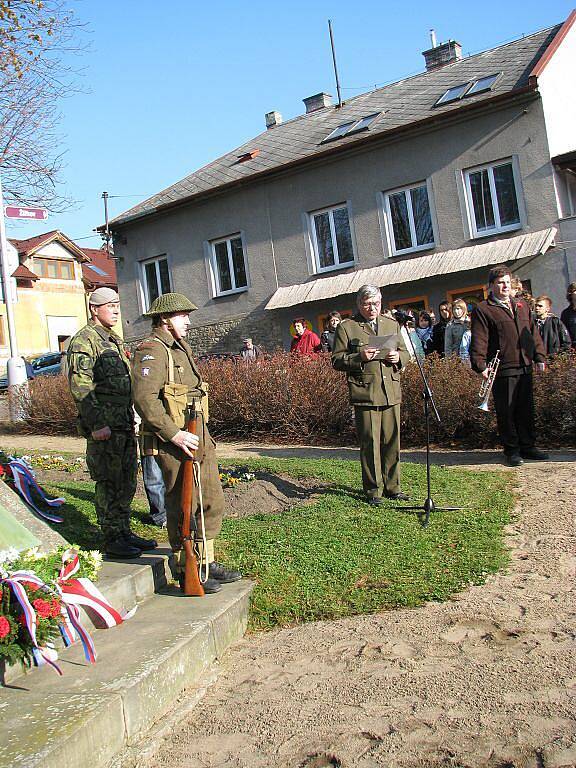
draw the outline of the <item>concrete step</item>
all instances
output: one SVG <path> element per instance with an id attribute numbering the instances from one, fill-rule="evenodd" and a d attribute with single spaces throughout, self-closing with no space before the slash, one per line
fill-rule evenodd
<path id="1" fill-rule="evenodd" d="M 116 610 L 123 614 L 130 610 L 136 605 L 166 586 L 171 577 L 168 563 L 171 550 L 167 544 L 163 544 L 151 552 L 143 553 L 141 557 L 133 560 L 115 561 L 104 561 L 96 584 L 104 596 Z M 19 664 L 5 667 L 2 678 L 5 684 L 11 682 L 19 678 L 24 672 Z M 90 621 L 82 611 L 83 623 L 91 633 L 100 631 L 93 628 Z M 59 649 L 63 649 L 63 643 L 59 640 L 56 644 Z M 32 669 L 26 674 L 34 674 L 36 670 Z"/>
<path id="2" fill-rule="evenodd" d="M 199 598 L 184 597 L 176 587 L 168 587 L 142 602 L 134 617 L 119 627 L 99 632 L 96 639 L 98 662 L 94 665 L 88 665 L 78 644 L 67 649 L 61 655 L 62 678 L 44 666 L 0 692 L 3 713 L 3 726 L 0 738 L 0 768 L 59 768 L 68 764 L 102 768 L 121 750 L 133 744 L 170 709 L 171 705 L 184 690 L 202 685 L 202 677 L 231 644 L 244 636 L 252 582 L 244 580 L 224 586 L 220 593 Z"/>

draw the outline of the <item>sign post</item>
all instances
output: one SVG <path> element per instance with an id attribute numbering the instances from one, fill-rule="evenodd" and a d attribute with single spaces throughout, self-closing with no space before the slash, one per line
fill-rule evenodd
<path id="1" fill-rule="evenodd" d="M 12 291 L 11 277 L 8 268 L 8 252 L 4 216 L 0 216 L 0 266 L 7 320 L 10 351 L 10 358 L 7 364 L 7 370 L 8 388 L 24 384 L 27 380 L 25 363 L 18 351 Z M 20 415 L 16 403 L 10 397 L 10 417 L 12 421 L 18 420 Z M 2 185 L 0 176 L 0 211 L 3 207 Z"/>

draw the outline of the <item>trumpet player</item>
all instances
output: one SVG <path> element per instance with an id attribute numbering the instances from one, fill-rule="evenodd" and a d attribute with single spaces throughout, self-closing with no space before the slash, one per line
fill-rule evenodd
<path id="1" fill-rule="evenodd" d="M 530 308 L 522 298 L 513 298 L 511 294 L 511 272 L 506 266 L 500 265 L 491 269 L 488 278 L 489 296 L 474 308 L 471 317 L 472 340 L 470 350 L 471 367 L 486 379 L 490 374 L 490 364 L 499 349 L 500 362 L 495 376 L 492 390 L 500 440 L 503 446 L 505 460 L 511 466 L 520 466 L 524 459 L 547 460 L 549 455 L 536 448 L 532 375 L 534 363 L 537 371 L 544 371 L 546 356 L 541 337 L 530 312 Z"/>

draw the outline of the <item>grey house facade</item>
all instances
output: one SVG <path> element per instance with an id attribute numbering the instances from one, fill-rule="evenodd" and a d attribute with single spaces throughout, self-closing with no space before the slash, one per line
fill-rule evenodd
<path id="1" fill-rule="evenodd" d="M 190 339 L 197 352 L 238 351 L 241 337 L 248 334 L 268 349 L 288 346 L 291 319 L 304 315 L 318 332 L 329 310 L 352 311 L 356 289 L 367 281 L 381 286 L 385 304 L 436 309 L 440 300 L 465 297 L 471 304 L 484 296 L 486 276 L 491 264 L 506 262 L 534 293 L 550 295 L 558 312 L 563 306 L 567 283 L 576 280 L 576 104 L 567 88 L 576 70 L 576 13 L 572 13 L 565 23 L 495 49 L 461 60 L 457 43 L 451 42 L 426 51 L 426 72 L 333 106 L 325 93 L 305 100 L 307 113 L 284 123 L 277 112 L 268 113 L 266 132 L 111 221 L 114 240 L 125 337 L 129 341 L 141 338 L 149 328 L 143 313 L 158 293 L 171 289 L 188 295 L 196 305 Z"/>

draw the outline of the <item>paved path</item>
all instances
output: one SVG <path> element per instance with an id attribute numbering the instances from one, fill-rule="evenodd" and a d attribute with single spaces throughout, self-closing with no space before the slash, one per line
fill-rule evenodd
<path id="1" fill-rule="evenodd" d="M 256 457 L 287 458 L 317 458 L 358 460 L 359 456 L 358 447 L 330 447 L 303 445 L 285 445 L 244 442 L 220 442 L 217 446 L 218 458 L 239 460 Z M 60 453 L 85 454 L 85 440 L 79 437 L 14 434 L 3 432 L 0 426 L 0 448 L 6 451 Z M 500 450 L 488 450 L 476 451 L 448 450 L 434 450 L 431 455 L 432 464 L 480 468 L 485 467 L 502 466 L 502 455 Z M 408 462 L 425 463 L 425 449 L 407 449 L 402 452 L 402 460 Z M 551 458 L 557 462 L 575 461 L 576 457 L 576 450 L 551 451 Z"/>

